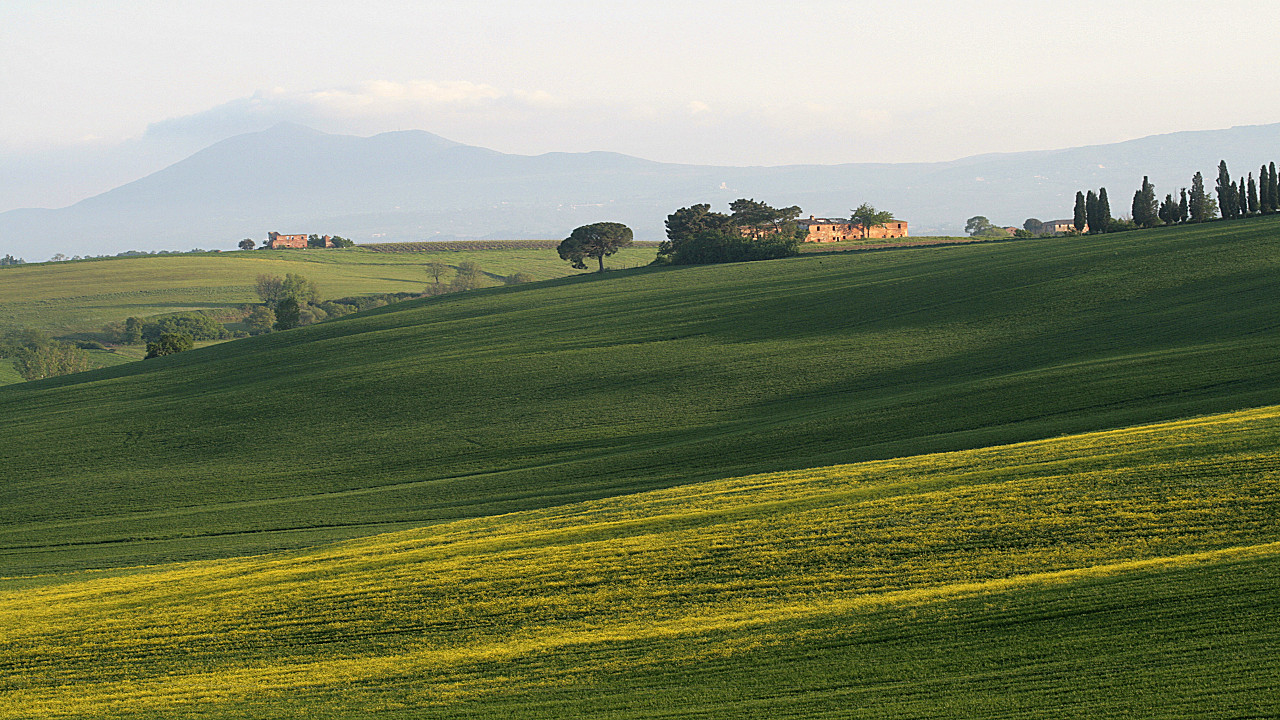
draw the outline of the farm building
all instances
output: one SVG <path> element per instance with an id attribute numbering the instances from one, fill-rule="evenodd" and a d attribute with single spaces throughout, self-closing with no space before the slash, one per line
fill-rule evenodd
<path id="1" fill-rule="evenodd" d="M 1069 219 L 1063 220 L 1054 220 L 1043 222 L 1041 233 L 1051 235 L 1056 234 L 1069 233 L 1075 231 L 1074 220 Z M 1088 232 L 1088 227 L 1086 223 L 1084 231 Z"/>
<path id="2" fill-rule="evenodd" d="M 908 236 L 908 223 L 904 221 L 894 220 L 879 226 L 872 227 L 864 233 L 863 227 L 859 224 L 854 224 L 845 219 L 816 218 L 810 215 L 809 219 L 796 221 L 802 227 L 807 227 L 808 233 L 805 242 L 825 243 L 868 238 L 903 238 Z"/>
<path id="3" fill-rule="evenodd" d="M 266 247 L 274 249 L 287 248 L 305 248 L 309 246 L 308 241 L 308 236 L 305 234 L 282 234 L 275 232 L 269 232 Z M 322 238 L 324 242 L 324 247 L 335 247 L 330 236 L 327 235 Z"/>

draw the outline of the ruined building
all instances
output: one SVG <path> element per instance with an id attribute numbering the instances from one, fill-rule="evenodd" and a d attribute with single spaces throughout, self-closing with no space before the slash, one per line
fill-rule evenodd
<path id="1" fill-rule="evenodd" d="M 872 227 L 864 233 L 864 228 L 859 224 L 854 224 L 845 219 L 816 218 L 811 215 L 808 220 L 797 220 L 799 226 L 808 228 L 808 235 L 804 241 L 809 242 L 828 243 L 867 238 L 878 239 L 903 238 L 908 237 L 908 223 L 904 221 L 894 220 L 879 226 Z"/>

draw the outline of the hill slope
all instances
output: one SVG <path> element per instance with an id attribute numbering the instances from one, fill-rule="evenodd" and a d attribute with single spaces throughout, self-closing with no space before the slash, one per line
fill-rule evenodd
<path id="1" fill-rule="evenodd" d="M 435 260 L 454 267 L 464 259 L 476 262 L 495 285 L 505 276 L 524 271 L 539 281 L 578 273 L 552 249 L 460 250 L 440 253 L 374 252 L 361 248 L 338 250 L 329 249 L 261 250 L 200 255 L 165 255 L 23 265 L 4 268 L 0 277 L 0 325 L 35 327 L 55 335 L 96 332 L 107 322 L 192 309 L 219 309 L 260 302 L 253 287 L 257 275 L 298 273 L 317 283 L 322 299 L 395 292 L 421 292 L 431 281 L 423 266 Z M 626 248 L 606 261 L 606 267 L 640 266 L 652 261 L 655 251 L 651 246 Z"/>
<path id="2" fill-rule="evenodd" d="M 630 271 L 418 301 L 287 333 L 258 337 L 148 362 L 0 390 L 0 422 L 6 478 L 0 489 L 0 574 L 252 553 L 460 518 L 524 510 L 738 475 L 1004 443 L 1280 402 L 1279 220 L 1267 219 L 1110 236 L 861 255 L 811 256 L 767 263 Z"/>
<path id="3" fill-rule="evenodd" d="M 490 717 L 517 718 L 572 717 L 875 717 L 1265 717 L 1279 712 L 1280 648 L 1275 639 L 1280 586 L 1280 470 L 1274 450 L 1280 431 L 1280 407 L 988 449 L 741 478 L 401 532 L 299 553 L 101 573 L 0 581 L 0 717 Z"/>

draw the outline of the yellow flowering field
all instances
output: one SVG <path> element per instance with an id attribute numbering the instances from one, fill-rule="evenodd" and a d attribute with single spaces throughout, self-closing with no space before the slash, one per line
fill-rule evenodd
<path id="1" fill-rule="evenodd" d="M 1152 707 L 1170 703 L 1168 658 L 1184 655 L 1217 674 L 1220 687 L 1264 710 L 1274 673 L 1254 666 L 1280 653 L 1270 615 L 1213 614 L 1231 598 L 1248 598 L 1280 568 L 1280 407 L 1267 408 L 985 449 L 744 477 L 421 528 L 300 551 L 225 560 L 0 580 L 0 718 L 154 717 L 677 717 L 776 717 L 785 708 L 796 716 L 1035 716 L 1056 701 L 1106 716 L 1126 686 L 1125 702 L 1144 702 L 1143 682 L 1164 687 Z M 1098 672 L 1077 698 L 1054 693 L 1053 674 L 1104 660 L 1081 645 L 1092 633 L 1120 647 L 1137 679 L 1114 683 Z M 965 692 L 925 694 L 917 684 L 948 678 Z M 1220 708 L 1224 698 L 1188 689 L 1183 709 L 1201 701 Z M 970 640 L 977 622 L 986 638 L 1024 627 L 1001 644 Z M 670 690 L 695 677 L 706 698 Z M 956 670 L 959 656 L 986 666 Z M 1071 651 L 1034 650 L 1050 640 Z M 1208 646 L 1223 658 L 1206 664 Z"/>

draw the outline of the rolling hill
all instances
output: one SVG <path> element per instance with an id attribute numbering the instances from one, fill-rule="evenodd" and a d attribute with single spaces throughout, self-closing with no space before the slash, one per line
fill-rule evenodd
<path id="1" fill-rule="evenodd" d="M 22 265 L 4 268 L 0 277 L 0 327 L 34 327 L 56 336 L 97 334 L 107 322 L 188 310 L 232 308 L 260 301 L 253 288 L 259 274 L 300 274 L 317 283 L 322 299 L 397 292 L 421 292 L 431 280 L 425 270 L 426 263 L 439 260 L 452 268 L 465 259 L 476 263 L 488 274 L 488 284 L 500 284 L 501 278 L 522 271 L 536 280 L 556 278 L 578 273 L 552 249 L 534 248 L 484 249 L 461 244 L 439 246 L 453 249 L 436 253 L 414 252 L 375 252 L 362 247 L 339 250 L 302 249 L 128 257 Z M 651 246 L 626 248 L 606 261 L 609 268 L 637 267 L 651 262 L 655 251 Z"/>
<path id="2" fill-rule="evenodd" d="M 1279 403 L 1276 218 L 1116 235 L 859 255 L 815 255 L 768 263 L 625 271 L 415 301 L 294 331 L 238 341 L 166 358 L 0 389 L 0 435 L 6 438 L 7 481 L 0 490 L 0 572 L 11 574 L 257 553 L 456 519 L 533 509 L 726 477 L 998 444 Z"/>
<path id="3" fill-rule="evenodd" d="M 151 175 L 61 209 L 16 209 L 0 213 L 0 251 L 37 260 L 57 253 L 91 255 L 135 249 L 231 248 L 241 237 L 264 238 L 267 231 L 332 233 L 362 241 L 430 240 L 441 237 L 560 238 L 582 223 L 624 221 L 641 240 L 661 240 L 665 216 L 677 208 L 705 201 L 722 208 L 739 197 L 756 197 L 778 206 L 799 205 L 809 214 L 844 216 L 863 201 L 892 210 L 918 234 L 958 234 L 968 217 L 984 214 L 999 224 L 1019 224 L 1030 215 L 1045 220 L 1069 216 L 1076 190 L 1106 186 L 1119 206 L 1148 174 L 1161 193 L 1176 192 L 1198 171 L 1210 176 L 1223 158 L 1238 175 L 1257 170 L 1280 140 L 1280 124 L 1159 135 L 1116 144 L 1036 152 L 984 155 L 937 163 L 811 165 L 768 167 L 723 167 L 659 163 L 608 152 L 513 155 L 456 143 L 420 130 L 388 133 L 366 138 L 326 134 L 288 122 L 268 130 L 231 137 Z"/>
<path id="4" fill-rule="evenodd" d="M 1280 290 L 1280 217 L 1101 236 L 797 258 L 720 266 L 632 269 L 411 301 L 288 332 L 249 338 L 149 361 L 0 389 L 0 717 L 616 718 L 1265 717 L 1277 714 L 1280 527 Z"/>

